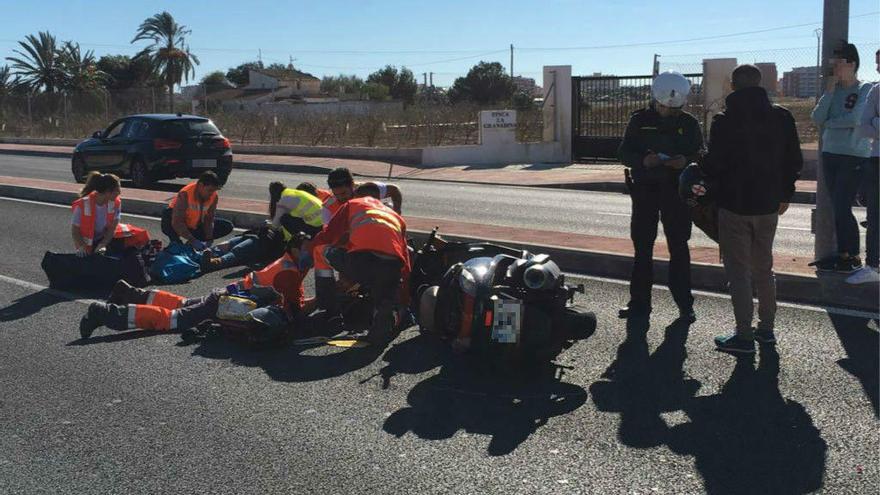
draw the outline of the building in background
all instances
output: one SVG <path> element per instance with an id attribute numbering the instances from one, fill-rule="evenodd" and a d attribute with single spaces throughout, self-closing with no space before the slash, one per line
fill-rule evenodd
<path id="1" fill-rule="evenodd" d="M 517 91 L 521 91 L 533 97 L 539 97 L 543 96 L 542 89 L 541 87 L 537 85 L 535 79 L 520 76 L 516 76 L 511 79 Z"/>
<path id="2" fill-rule="evenodd" d="M 762 81 L 761 85 L 767 92 L 771 96 L 776 96 L 778 93 L 778 88 L 777 84 L 778 74 L 776 63 L 772 62 L 763 62 L 754 64 L 761 71 L 762 77 Z"/>
<path id="3" fill-rule="evenodd" d="M 804 98 L 808 98 L 817 96 L 819 87 L 818 72 L 815 66 L 807 67 L 795 67 L 790 71 L 784 72 L 782 79 L 782 94 L 789 97 Z"/>

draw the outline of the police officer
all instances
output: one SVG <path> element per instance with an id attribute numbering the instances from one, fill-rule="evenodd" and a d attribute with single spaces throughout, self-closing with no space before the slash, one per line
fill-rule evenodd
<path id="1" fill-rule="evenodd" d="M 662 222 L 670 255 L 669 272 L 669 287 L 682 317 L 689 322 L 695 321 L 691 290 L 689 244 L 691 221 L 688 208 L 677 193 L 679 173 L 687 164 L 698 159 L 704 144 L 699 123 L 693 116 L 682 110 L 690 91 L 690 82 L 678 72 L 664 72 L 655 78 L 652 85 L 652 101 L 649 107 L 633 113 L 626 129 L 624 138 L 618 151 L 619 160 L 627 167 L 627 180 L 632 200 L 631 237 L 634 247 L 634 258 L 630 287 L 630 302 L 618 312 L 621 318 L 646 317 L 651 313 L 651 292 L 653 281 L 653 249 L 657 233 L 658 220 Z"/>

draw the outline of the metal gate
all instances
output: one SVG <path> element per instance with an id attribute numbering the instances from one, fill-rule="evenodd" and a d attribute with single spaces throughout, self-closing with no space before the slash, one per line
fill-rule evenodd
<path id="1" fill-rule="evenodd" d="M 573 94 L 572 103 L 573 126 L 572 149 L 573 159 L 615 159 L 630 115 L 635 111 L 647 106 L 651 100 L 651 92 L 652 74 L 643 76 L 602 76 L 572 77 Z M 692 82 L 691 93 L 685 109 L 703 123 L 704 118 L 701 91 L 702 74 L 683 74 Z"/>

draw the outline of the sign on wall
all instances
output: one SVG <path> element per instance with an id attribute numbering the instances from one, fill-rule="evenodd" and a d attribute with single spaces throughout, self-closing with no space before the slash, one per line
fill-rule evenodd
<path id="1" fill-rule="evenodd" d="M 482 144 L 493 143 L 511 143 L 516 142 L 516 128 L 517 124 L 516 111 L 512 110 L 489 110 L 480 112 L 480 135 Z"/>

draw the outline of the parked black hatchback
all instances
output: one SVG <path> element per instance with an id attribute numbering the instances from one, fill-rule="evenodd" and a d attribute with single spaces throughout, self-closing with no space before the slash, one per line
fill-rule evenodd
<path id="1" fill-rule="evenodd" d="M 89 171 L 97 171 L 116 174 L 123 178 L 130 178 L 135 187 L 145 187 L 158 180 L 186 177 L 195 178 L 208 169 L 215 171 L 222 183 L 226 182 L 232 169 L 233 159 L 230 142 L 208 118 L 198 116 L 181 114 L 145 114 L 125 117 L 114 122 L 105 130 L 95 132 L 92 137 L 76 146 L 72 160 L 72 171 L 76 182 L 82 182 Z"/>

